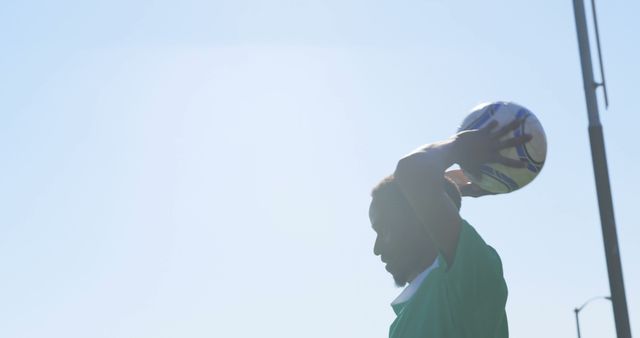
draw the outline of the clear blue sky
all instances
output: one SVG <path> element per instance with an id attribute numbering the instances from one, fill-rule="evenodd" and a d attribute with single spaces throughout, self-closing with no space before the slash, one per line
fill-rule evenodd
<path id="1" fill-rule="evenodd" d="M 533 110 L 546 128 L 549 145 L 547 164 L 536 181 L 514 194 L 464 201 L 462 213 L 501 254 L 510 293 L 507 307 L 512 337 L 575 337 L 573 308 L 592 296 L 609 294 L 587 134 L 587 122 L 571 1 L 234 1 L 63 1 L 4 1 L 0 3 L 0 155 L 0 337 L 319 337 L 384 337 L 394 316 L 389 304 L 399 292 L 372 250 L 374 238 L 367 216 L 370 187 L 393 170 L 397 159 L 418 145 L 449 137 L 472 106 L 486 100 L 513 100 Z M 611 105 L 602 112 L 632 329 L 637 335 L 640 325 L 640 231 L 635 213 L 638 187 L 637 104 L 640 50 L 637 39 L 639 3 L 616 0 L 599 3 L 599 20 Z M 610 304 L 600 300 L 582 311 L 583 337 L 615 337 Z"/>

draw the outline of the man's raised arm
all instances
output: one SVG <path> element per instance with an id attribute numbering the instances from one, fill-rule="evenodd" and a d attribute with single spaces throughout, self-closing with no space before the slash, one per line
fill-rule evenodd
<path id="1" fill-rule="evenodd" d="M 427 145 L 401 159 L 398 164 L 394 175 L 402 191 L 424 226 L 425 230 L 443 255 L 449 266 L 453 263 L 460 231 L 460 217 L 457 209 L 443 188 L 443 183 L 445 170 L 456 163 L 473 173 L 478 173 L 480 164 L 497 162 L 512 167 L 523 167 L 523 162 L 506 158 L 500 155 L 499 150 L 525 143 L 531 139 L 530 134 L 505 140 L 500 140 L 503 136 L 520 125 L 523 120 L 516 120 L 494 132 L 497 122 L 493 121 L 482 129 L 465 131 L 459 133 L 448 140 Z"/>

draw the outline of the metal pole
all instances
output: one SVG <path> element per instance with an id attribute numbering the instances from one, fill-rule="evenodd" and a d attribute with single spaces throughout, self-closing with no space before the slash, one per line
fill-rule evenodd
<path id="1" fill-rule="evenodd" d="M 575 18 L 581 63 L 584 88 L 589 120 L 589 133 L 599 207 L 609 280 L 616 330 L 618 338 L 631 338 L 631 334 L 618 244 L 606 157 L 602 127 L 599 116 L 595 90 L 599 84 L 594 81 L 585 12 L 583 0 L 573 0 Z"/>
<path id="2" fill-rule="evenodd" d="M 577 331 L 578 338 L 581 338 L 580 328 L 579 319 L 579 309 L 577 308 L 575 309 L 574 310 L 576 319 Z"/>

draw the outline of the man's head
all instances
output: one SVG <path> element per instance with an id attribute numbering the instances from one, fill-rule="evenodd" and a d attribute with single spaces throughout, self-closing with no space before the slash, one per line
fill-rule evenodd
<path id="1" fill-rule="evenodd" d="M 403 286 L 414 278 L 431 264 L 437 255 L 437 251 L 421 222 L 400 189 L 393 176 L 388 176 L 379 183 L 372 191 L 372 200 L 369 211 L 369 215 L 373 228 L 377 234 L 374 250 L 374 255 L 380 255 L 382 260 L 386 265 L 386 270 L 392 275 L 397 286 Z M 443 178 L 443 186 L 445 191 L 459 210 L 461 205 L 461 198 L 457 186 L 447 178 Z"/>

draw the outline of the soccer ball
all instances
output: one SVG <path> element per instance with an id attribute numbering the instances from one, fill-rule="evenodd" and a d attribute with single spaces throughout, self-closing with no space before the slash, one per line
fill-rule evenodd
<path id="1" fill-rule="evenodd" d="M 523 168 L 511 168 L 498 163 L 483 164 L 480 168 L 481 174 L 477 177 L 462 168 L 463 172 L 474 183 L 485 190 L 496 194 L 512 192 L 525 186 L 537 176 L 543 167 L 545 161 L 547 147 L 545 134 L 541 124 L 534 114 L 527 109 L 517 104 L 510 102 L 494 102 L 481 104 L 473 108 L 471 112 L 464 120 L 457 131 L 476 129 L 481 129 L 494 119 L 499 125 L 493 130 L 497 130 L 517 118 L 525 118 L 524 122 L 516 129 L 504 136 L 503 140 L 519 136 L 526 133 L 532 135 L 532 139 L 525 144 L 501 150 L 500 154 L 508 158 L 523 160 L 527 165 Z"/>

